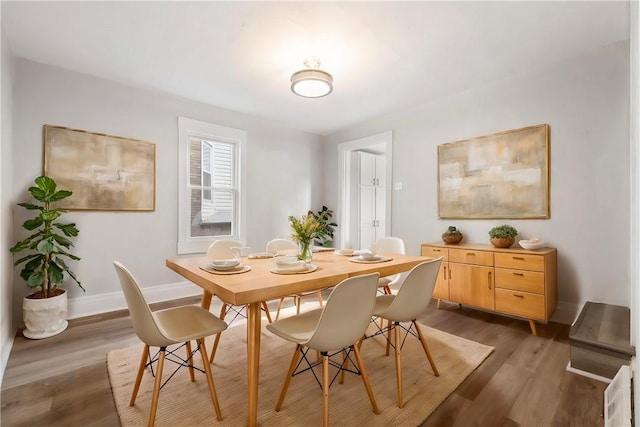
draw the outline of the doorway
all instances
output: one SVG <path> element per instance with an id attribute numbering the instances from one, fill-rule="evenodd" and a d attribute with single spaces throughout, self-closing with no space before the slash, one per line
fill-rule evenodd
<path id="1" fill-rule="evenodd" d="M 340 224 L 340 247 L 359 249 L 368 248 L 371 241 L 383 236 L 391 235 L 392 154 L 392 130 L 383 133 L 338 144 L 339 158 L 339 204 L 338 208 Z M 360 165 L 366 163 L 379 171 L 371 178 L 367 177 L 370 166 L 366 166 L 361 170 Z M 374 215 L 370 216 L 370 209 L 374 209 Z"/>

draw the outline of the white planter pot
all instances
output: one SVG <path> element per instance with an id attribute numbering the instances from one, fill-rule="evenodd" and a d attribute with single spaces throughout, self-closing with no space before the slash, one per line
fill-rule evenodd
<path id="1" fill-rule="evenodd" d="M 67 295 L 66 291 L 62 294 L 51 298 L 35 299 L 23 298 L 23 318 L 26 329 L 22 331 L 25 338 L 36 339 L 47 338 L 58 334 L 64 331 L 68 327 L 67 316 Z"/>

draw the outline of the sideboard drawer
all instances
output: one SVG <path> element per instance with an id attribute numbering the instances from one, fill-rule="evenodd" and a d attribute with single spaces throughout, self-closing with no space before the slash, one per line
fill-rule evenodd
<path id="1" fill-rule="evenodd" d="M 520 316 L 531 319 L 545 319 L 545 311 L 544 296 L 539 294 L 501 289 L 495 289 L 495 310 L 499 312 Z"/>
<path id="2" fill-rule="evenodd" d="M 503 268 L 511 268 L 523 270 L 538 271 L 545 271 L 544 256 L 538 255 L 531 255 L 516 253 L 495 253 L 495 266 Z"/>
<path id="3" fill-rule="evenodd" d="M 430 257 L 435 258 L 443 257 L 443 262 L 447 262 L 449 257 L 449 250 L 445 248 L 434 247 L 422 245 L 421 248 L 421 255 Z"/>
<path id="4" fill-rule="evenodd" d="M 469 264 L 489 266 L 494 266 L 494 256 L 493 252 L 472 250 L 462 249 L 449 249 L 449 261 L 452 262 Z"/>
<path id="5" fill-rule="evenodd" d="M 505 288 L 513 290 L 517 290 L 542 294 L 544 291 L 544 272 L 521 270 L 495 268 L 495 284 L 496 288 Z"/>

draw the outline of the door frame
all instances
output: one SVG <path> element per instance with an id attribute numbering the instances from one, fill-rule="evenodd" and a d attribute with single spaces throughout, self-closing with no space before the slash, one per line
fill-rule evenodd
<path id="1" fill-rule="evenodd" d="M 350 179 L 351 175 L 350 156 L 351 152 L 364 149 L 375 145 L 384 144 L 385 148 L 386 167 L 385 186 L 385 234 L 390 236 L 392 231 L 391 226 L 392 188 L 392 168 L 393 160 L 392 156 L 393 140 L 393 135 L 392 131 L 387 131 L 382 133 L 338 144 L 339 173 L 338 178 L 339 195 L 338 204 L 338 217 L 340 226 L 339 243 L 341 246 L 347 241 L 350 234 L 350 213 L 352 210 L 350 199 Z"/>

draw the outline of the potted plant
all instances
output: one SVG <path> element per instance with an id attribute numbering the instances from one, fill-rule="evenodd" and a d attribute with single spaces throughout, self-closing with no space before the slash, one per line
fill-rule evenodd
<path id="1" fill-rule="evenodd" d="M 14 254 L 27 251 L 27 255 L 15 261 L 14 265 L 24 264 L 19 276 L 25 280 L 30 288 L 37 288 L 37 290 L 23 299 L 23 317 L 26 328 L 23 332 L 25 337 L 33 339 L 46 338 L 60 333 L 65 330 L 68 324 L 66 319 L 67 309 L 67 295 L 65 289 L 58 287 L 65 280 L 65 273 L 84 291 L 83 287 L 66 263 L 64 259 L 79 260 L 81 259 L 67 251 L 74 245 L 70 238 L 76 237 L 79 232 L 74 223 L 63 223 L 58 221 L 65 211 L 51 205 L 72 195 L 72 191 L 58 189 L 54 180 L 46 176 L 40 176 L 34 180 L 35 186 L 31 186 L 28 190 L 35 202 L 31 203 L 18 203 L 18 205 L 30 211 L 35 211 L 36 216 L 23 222 L 22 227 L 32 233 L 26 238 L 16 243 L 10 250 Z"/>
<path id="2" fill-rule="evenodd" d="M 490 242 L 494 247 L 499 248 L 509 248 L 515 242 L 515 238 L 519 232 L 515 228 L 509 225 L 505 224 L 500 226 L 493 227 L 488 233 L 490 237 Z"/>
<path id="3" fill-rule="evenodd" d="M 317 221 L 321 224 L 321 228 L 318 232 L 318 234 L 315 239 L 316 243 L 320 246 L 331 246 L 334 234 L 334 227 L 338 227 L 336 223 L 332 221 L 333 211 L 328 209 L 327 207 L 323 205 L 321 210 L 314 213 L 310 209 L 307 214 L 315 217 Z"/>
<path id="4" fill-rule="evenodd" d="M 445 243 L 448 244 L 456 244 L 462 241 L 463 237 L 462 233 L 454 226 L 449 226 L 446 232 L 442 234 L 442 238 Z"/>

